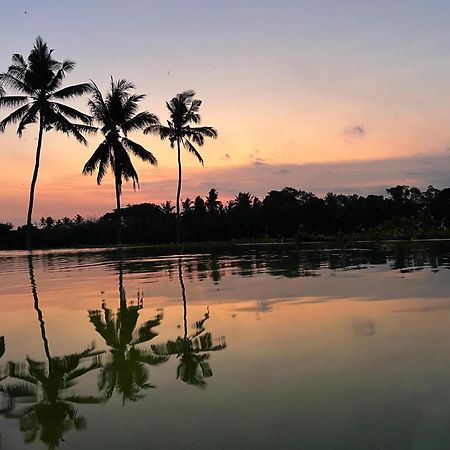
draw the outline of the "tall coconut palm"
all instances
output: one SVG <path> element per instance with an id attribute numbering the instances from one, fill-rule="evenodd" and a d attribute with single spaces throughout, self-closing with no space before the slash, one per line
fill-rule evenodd
<path id="1" fill-rule="evenodd" d="M 18 123 L 17 134 L 21 137 L 28 124 L 38 123 L 38 134 L 34 169 L 31 182 L 27 218 L 26 249 L 31 249 L 32 216 L 35 190 L 39 169 L 42 143 L 44 132 L 53 129 L 74 137 L 82 144 L 87 144 L 84 133 L 93 131 L 90 116 L 62 103 L 71 98 L 83 95 L 90 90 L 90 85 L 86 83 L 63 87 L 62 84 L 67 74 L 74 69 L 75 63 L 70 60 L 65 60 L 61 63 L 52 58 L 52 51 L 41 37 L 37 37 L 34 45 L 26 61 L 22 55 L 16 53 L 12 57 L 12 64 L 5 73 L 0 74 L 0 84 L 17 92 L 19 95 L 6 95 L 0 96 L 0 107 L 19 107 L 0 122 L 0 132 L 4 131 L 7 126 Z M 82 123 L 72 123 L 72 119 Z"/>
<path id="2" fill-rule="evenodd" d="M 207 126 L 190 126 L 193 124 L 199 124 L 201 119 L 199 112 L 202 101 L 194 98 L 195 94 L 194 90 L 188 90 L 178 94 L 168 102 L 167 101 L 166 105 L 170 113 L 170 120 L 167 121 L 167 126 L 155 123 L 145 129 L 143 133 L 154 133 L 159 135 L 162 140 L 168 139 L 170 143 L 171 148 L 177 148 L 178 173 L 178 180 L 176 200 L 176 242 L 180 243 L 180 200 L 182 180 L 181 145 L 190 152 L 194 154 L 203 166 L 204 160 L 195 146 L 203 146 L 205 137 L 217 138 L 217 132 L 214 128 Z"/>
<path id="3" fill-rule="evenodd" d="M 122 189 L 122 180 L 133 182 L 133 187 L 139 186 L 138 175 L 130 159 L 129 152 L 154 166 L 158 162 L 152 153 L 139 144 L 128 138 L 129 132 L 135 132 L 159 123 L 157 116 L 147 111 L 138 113 L 138 103 L 146 97 L 142 94 L 133 94 L 129 92 L 136 87 L 131 83 L 123 79 L 116 81 L 111 77 L 111 82 L 109 90 L 104 98 L 96 84 L 92 82 L 92 95 L 88 103 L 92 116 L 99 125 L 104 136 L 103 140 L 83 168 L 83 174 L 91 174 L 97 171 L 97 182 L 99 186 L 110 165 L 114 176 L 117 212 L 117 223 L 118 243 L 121 244 L 121 207 L 120 200 Z"/>

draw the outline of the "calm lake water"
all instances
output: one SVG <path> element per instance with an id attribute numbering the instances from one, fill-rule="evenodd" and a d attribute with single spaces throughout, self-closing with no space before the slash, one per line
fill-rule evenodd
<path id="1" fill-rule="evenodd" d="M 0 363 L 2 368 L 0 433 L 2 449 L 166 449 L 395 450 L 450 449 L 450 242 L 417 242 L 375 245 L 361 243 L 344 249 L 313 245 L 300 248 L 277 246 L 235 247 L 215 253 L 207 251 L 178 255 L 159 255 L 152 249 L 35 252 L 32 257 L 20 252 L 0 252 L 0 336 L 4 336 L 5 348 Z"/>

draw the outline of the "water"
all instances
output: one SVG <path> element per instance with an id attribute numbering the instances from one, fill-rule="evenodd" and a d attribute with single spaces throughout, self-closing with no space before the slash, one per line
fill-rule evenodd
<path id="1" fill-rule="evenodd" d="M 215 253 L 206 250 L 180 255 L 162 254 L 150 249 L 37 252 L 31 259 L 22 252 L 0 252 L 0 335 L 4 335 L 5 347 L 2 363 L 0 436 L 3 449 L 126 449 L 314 449 L 355 450 L 449 449 L 450 441 L 450 242 L 424 242 L 407 244 L 359 245 L 342 249 L 315 245 L 299 248 L 279 246 L 238 246 Z"/>

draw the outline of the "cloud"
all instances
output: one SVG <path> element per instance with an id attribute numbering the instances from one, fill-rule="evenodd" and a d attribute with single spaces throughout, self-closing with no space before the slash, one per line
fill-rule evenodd
<path id="1" fill-rule="evenodd" d="M 361 138 L 365 136 L 367 132 L 365 126 L 361 124 L 356 124 L 346 128 L 344 131 L 345 136 L 349 138 Z"/>
<path id="2" fill-rule="evenodd" d="M 266 163 L 266 159 L 262 158 L 256 158 L 252 161 L 252 165 L 254 166 L 258 166 L 263 165 Z"/>
<path id="3" fill-rule="evenodd" d="M 366 195 L 370 193 L 386 194 L 385 188 L 400 184 L 413 185 L 423 189 L 431 184 L 439 188 L 450 186 L 450 158 L 446 150 L 439 153 L 419 154 L 388 159 L 297 164 L 273 164 L 257 158 L 245 166 L 186 168 L 184 172 L 182 198 L 193 198 L 197 195 L 206 195 L 210 187 L 215 187 L 219 192 L 222 202 L 232 198 L 239 192 L 249 192 L 261 198 L 273 189 L 280 189 L 287 186 L 313 192 L 320 197 L 330 191 L 338 193 Z M 48 216 L 61 217 L 65 215 L 72 216 L 78 213 L 84 215 L 100 215 L 114 208 L 114 187 L 108 180 L 100 187 L 83 178 L 59 180 L 40 184 L 34 217 Z M 174 200 L 176 191 L 176 175 L 173 170 L 159 170 L 160 179 L 154 179 L 155 173 L 154 168 L 147 168 L 140 173 L 141 189 L 134 192 L 129 185 L 124 186 L 123 205 L 145 202 L 159 203 L 166 200 Z M 0 179 L 0 221 L 10 220 L 16 225 L 24 222 L 24 212 L 27 206 L 28 186 L 19 189 Z"/>

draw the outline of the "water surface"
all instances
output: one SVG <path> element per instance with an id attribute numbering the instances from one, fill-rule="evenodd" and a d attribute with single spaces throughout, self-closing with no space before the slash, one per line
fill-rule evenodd
<path id="1" fill-rule="evenodd" d="M 24 252 L 0 252 L 0 337 L 2 375 L 0 432 L 3 449 L 125 449 L 318 449 L 354 450 L 450 449 L 450 244 L 446 242 L 419 242 L 415 243 L 359 244 L 345 248 L 313 245 L 300 248 L 280 246 L 236 246 L 219 252 L 203 251 L 180 255 L 160 254 L 149 248 L 110 250 L 35 252 L 31 258 Z"/>

